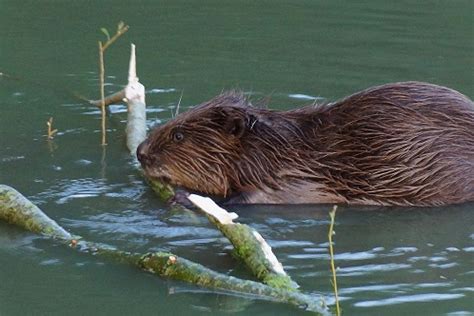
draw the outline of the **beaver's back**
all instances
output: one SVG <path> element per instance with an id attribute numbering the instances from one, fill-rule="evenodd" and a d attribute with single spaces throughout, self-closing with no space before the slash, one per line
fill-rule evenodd
<path id="1" fill-rule="evenodd" d="M 342 201 L 355 204 L 436 205 L 474 201 L 474 103 L 463 95 L 451 89 L 430 84 L 415 82 L 405 82 L 384 85 L 362 91 L 335 103 L 317 108 L 311 116 L 312 126 L 306 117 L 301 121 L 305 127 L 307 143 L 311 145 L 314 151 L 310 159 L 314 162 L 313 168 L 324 175 L 321 179 L 327 189 Z M 320 195 L 319 188 L 313 194 Z"/>

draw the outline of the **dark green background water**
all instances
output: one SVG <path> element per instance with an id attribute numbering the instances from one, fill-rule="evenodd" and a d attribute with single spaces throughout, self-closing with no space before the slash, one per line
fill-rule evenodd
<path id="1" fill-rule="evenodd" d="M 219 93 L 222 89 L 239 88 L 259 98 L 271 95 L 270 108 L 286 108 L 300 106 L 312 98 L 336 99 L 372 85 L 401 80 L 420 80 L 446 85 L 474 98 L 474 6 L 472 1 L 364 1 L 360 3 L 336 1 L 11 1 L 0 0 L 0 71 L 22 78 L 15 80 L 0 76 L 0 182 L 16 187 L 66 228 L 89 239 L 136 251 L 167 250 L 202 263 L 218 271 L 249 278 L 247 271 L 230 257 L 228 243 L 200 216 L 170 212 L 152 193 L 132 164 L 124 145 L 125 106 L 115 106 L 109 122 L 109 142 L 104 159 L 100 141 L 98 110 L 78 101 L 67 91 L 74 90 L 90 98 L 97 98 L 97 40 L 105 38 L 99 29 L 104 26 L 113 32 L 118 21 L 123 20 L 132 27 L 106 54 L 107 92 L 117 91 L 125 84 L 130 41 L 137 45 L 139 76 L 147 91 L 150 124 L 168 119 L 183 92 L 183 108 L 203 101 Z M 471 315 L 474 311 L 474 204 L 435 209 L 382 209 L 369 211 L 353 207 L 342 207 L 337 215 L 336 258 L 342 307 L 346 315 Z M 84 255 L 0 223 L 0 315 L 130 315 L 171 313 L 175 315 L 236 313 L 240 314 L 293 315 L 301 312 L 290 306 L 215 293 L 185 284 L 163 280 L 128 267 Z M 267 238 L 289 273 L 308 293 L 322 293 L 332 300 L 327 250 L 328 206 L 235 208 L 242 221 L 255 227 Z M 45 139 L 46 120 L 53 115 L 60 134 L 49 144 Z"/>

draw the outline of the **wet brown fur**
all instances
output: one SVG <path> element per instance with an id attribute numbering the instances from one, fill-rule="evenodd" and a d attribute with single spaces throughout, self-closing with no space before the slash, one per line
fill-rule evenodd
<path id="1" fill-rule="evenodd" d="M 417 82 L 402 82 L 373 87 L 331 104 L 309 106 L 289 111 L 275 111 L 253 107 L 245 96 L 235 92 L 225 93 L 182 114 L 152 131 L 148 139 L 139 147 L 138 154 L 142 165 L 149 176 L 161 178 L 190 190 L 228 198 L 235 203 L 342 203 L 372 205 L 407 205 L 430 206 L 474 201 L 474 103 L 465 96 L 448 88 Z M 176 140 L 175 133 L 181 133 L 183 140 Z"/>

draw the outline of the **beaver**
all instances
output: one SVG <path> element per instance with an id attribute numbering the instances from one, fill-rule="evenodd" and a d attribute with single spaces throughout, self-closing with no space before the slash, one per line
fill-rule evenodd
<path id="1" fill-rule="evenodd" d="M 234 91 L 224 93 L 181 114 L 151 132 L 149 136 L 137 149 L 137 156 L 147 175 L 186 189 L 224 198 L 225 203 L 293 204 L 300 203 L 341 203 L 359 205 L 435 206 L 474 201 L 474 104 L 469 98 L 449 88 L 423 82 L 398 82 L 369 88 L 333 103 L 316 104 L 285 111 L 275 111 L 262 107 L 255 107 L 243 93 Z"/>

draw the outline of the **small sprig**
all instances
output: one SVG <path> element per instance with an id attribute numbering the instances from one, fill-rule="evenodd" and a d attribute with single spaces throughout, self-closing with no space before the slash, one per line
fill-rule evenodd
<path id="1" fill-rule="evenodd" d="M 111 37 L 107 29 L 103 27 L 100 30 L 106 35 L 107 39 L 106 43 L 102 43 L 102 50 L 104 53 L 106 49 L 122 35 L 129 30 L 129 26 L 127 25 L 122 21 L 120 21 L 117 26 L 117 30 L 115 35 Z"/>
<path id="2" fill-rule="evenodd" d="M 53 117 L 50 117 L 48 121 L 46 122 L 47 128 L 47 136 L 48 140 L 52 140 L 54 137 L 54 136 L 58 131 L 57 129 L 53 129 Z"/>
<path id="3" fill-rule="evenodd" d="M 100 94 L 101 120 L 102 140 L 101 144 L 103 146 L 107 145 L 106 138 L 106 120 L 105 97 L 104 84 L 105 79 L 105 75 L 104 54 L 107 48 L 126 32 L 128 31 L 129 27 L 122 21 L 118 23 L 117 28 L 116 34 L 110 38 L 110 34 L 106 28 L 102 27 L 100 30 L 105 34 L 107 38 L 107 42 L 98 41 L 99 53 L 99 74 Z"/>

